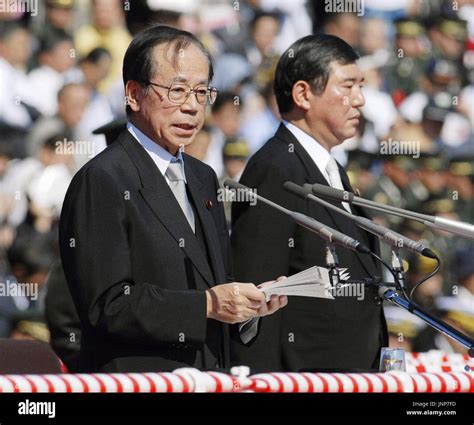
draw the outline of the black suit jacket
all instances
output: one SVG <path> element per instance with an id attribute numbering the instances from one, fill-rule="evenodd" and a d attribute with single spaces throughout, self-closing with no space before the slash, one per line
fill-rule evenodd
<path id="1" fill-rule="evenodd" d="M 80 352 L 81 330 L 80 320 L 77 313 L 64 273 L 62 266 L 60 261 L 56 261 L 51 268 L 46 284 L 47 290 L 45 300 L 45 314 L 50 334 L 50 344 L 55 352 L 61 359 L 70 373 L 74 373 L 78 371 L 78 361 Z"/>
<path id="2" fill-rule="evenodd" d="M 364 300 L 359 301 L 354 297 L 336 297 L 335 301 L 315 298 L 299 297 L 290 297 L 288 306 L 273 315 L 262 319 L 258 337 L 249 346 L 233 343 L 233 363 L 238 364 L 249 364 L 255 371 L 276 370 L 297 371 L 305 369 L 368 369 L 375 366 L 380 346 L 387 341 L 386 329 L 380 300 L 370 288 L 364 292 Z M 260 203 L 255 206 L 236 201 L 233 206 L 233 225 L 231 237 L 234 255 L 234 271 L 236 279 L 243 281 L 261 282 L 271 280 L 280 275 L 291 275 L 316 265 L 325 267 L 325 242 L 316 235 L 295 224 L 285 215 Z M 323 223 L 366 243 L 373 251 L 378 249 L 377 242 L 365 232 L 356 227 L 350 220 L 312 201 L 306 201 L 285 191 L 282 185 L 288 180 L 300 185 L 307 183 L 327 184 L 326 180 L 303 147 L 285 126 L 281 125 L 276 133 L 250 160 L 240 181 L 244 185 L 257 189 L 257 193 L 285 207 L 311 216 Z M 371 276 L 380 276 L 381 272 L 371 258 L 337 246 L 340 267 L 348 268 L 351 279 L 361 279 Z M 342 181 L 347 190 L 352 190 L 345 171 L 340 167 Z M 352 207 L 355 214 L 366 215 L 359 207 Z"/>
<path id="3" fill-rule="evenodd" d="M 206 289 L 230 280 L 230 245 L 223 207 L 217 200 L 217 180 L 212 168 L 183 153 L 189 198 L 194 205 L 198 231 L 194 235 L 165 179 L 143 147 L 125 130 L 111 146 L 90 161 L 75 175 L 66 195 L 60 222 L 60 246 L 62 265 L 81 321 L 82 333 L 80 360 L 80 369 L 87 371 L 166 371 L 185 366 L 209 369 L 229 366 L 228 327 L 223 323 L 206 319 Z"/>

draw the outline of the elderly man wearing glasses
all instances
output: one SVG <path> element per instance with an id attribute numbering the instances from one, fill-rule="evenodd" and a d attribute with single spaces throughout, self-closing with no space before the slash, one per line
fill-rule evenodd
<path id="1" fill-rule="evenodd" d="M 167 371 L 186 366 L 208 369 L 229 368 L 229 324 L 237 324 L 272 313 L 287 304 L 286 297 L 276 297 L 267 303 L 263 294 L 251 283 L 233 282 L 230 247 L 223 206 L 217 201 L 218 184 L 214 170 L 185 153 L 185 147 L 192 143 L 203 124 L 206 106 L 216 100 L 217 90 L 209 85 L 213 73 L 210 55 L 201 43 L 190 33 L 164 26 L 154 26 L 137 35 L 126 51 L 123 68 L 128 124 L 115 143 L 85 165 L 75 176 L 68 190 L 61 215 L 60 232 L 61 257 L 67 281 L 81 320 L 82 336 L 80 367 L 82 371 L 124 372 Z M 236 325 L 236 330 L 250 328 Z"/>

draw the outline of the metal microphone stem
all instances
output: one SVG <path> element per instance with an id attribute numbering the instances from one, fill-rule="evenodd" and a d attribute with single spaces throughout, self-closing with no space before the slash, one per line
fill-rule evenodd
<path id="1" fill-rule="evenodd" d="M 333 288 L 336 288 L 340 281 L 340 277 L 338 267 L 339 263 L 336 251 L 334 246 L 332 243 L 328 243 L 326 247 L 326 263 L 328 270 L 330 280 Z"/>

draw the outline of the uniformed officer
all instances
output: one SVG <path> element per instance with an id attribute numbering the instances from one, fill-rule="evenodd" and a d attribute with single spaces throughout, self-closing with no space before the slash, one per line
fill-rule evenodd
<path id="1" fill-rule="evenodd" d="M 426 45 L 423 41 L 426 31 L 424 26 L 416 18 L 399 18 L 394 23 L 396 31 L 395 46 L 395 50 L 393 53 L 393 64 L 388 67 L 386 75 L 386 82 L 388 90 L 397 106 L 402 102 L 404 98 L 418 89 L 420 79 L 423 75 L 427 58 Z"/>

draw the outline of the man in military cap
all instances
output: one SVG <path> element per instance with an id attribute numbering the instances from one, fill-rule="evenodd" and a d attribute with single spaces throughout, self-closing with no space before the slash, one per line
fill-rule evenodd
<path id="1" fill-rule="evenodd" d="M 435 21 L 433 26 L 430 28 L 429 35 L 433 45 L 433 55 L 436 57 L 442 57 L 454 60 L 458 60 L 462 57 L 464 50 L 464 44 L 468 34 L 466 21 L 453 16 L 441 16 Z"/>
<path id="2" fill-rule="evenodd" d="M 450 147 L 445 142 L 442 137 L 442 132 L 443 126 L 448 115 L 453 112 L 452 101 L 452 97 L 446 93 L 440 93 L 437 95 L 429 98 L 427 105 L 423 108 L 422 115 L 422 121 L 421 123 L 424 136 L 424 144 L 421 148 L 423 152 L 427 152 L 429 157 L 434 152 L 442 151 L 446 152 Z M 442 165 L 447 166 L 446 162 Z"/>
<path id="3" fill-rule="evenodd" d="M 37 28 L 35 32 L 40 39 L 58 30 L 64 31 L 72 36 L 76 10 L 75 7 L 75 0 L 46 0 L 46 13 L 45 20 L 40 27 Z"/>
<path id="4" fill-rule="evenodd" d="M 437 103 L 442 103 L 449 109 L 453 102 L 453 97 L 460 95 L 461 80 L 457 64 L 453 61 L 443 58 L 433 59 L 428 61 L 425 74 L 421 79 L 418 89 L 410 95 L 401 103 L 399 108 L 402 116 L 407 120 L 413 123 L 418 123 L 422 121 L 422 114 L 424 109 L 433 98 L 437 100 Z"/>
<path id="5" fill-rule="evenodd" d="M 227 139 L 226 140 L 223 149 L 223 159 L 225 174 L 220 180 L 221 185 L 228 178 L 238 182 L 243 172 L 247 161 L 250 155 L 250 150 L 248 145 L 244 138 L 232 137 Z M 225 199 L 224 204 L 224 209 L 228 226 L 230 229 L 231 221 L 231 211 L 232 203 Z"/>
<path id="6" fill-rule="evenodd" d="M 425 327 L 425 323 L 421 319 L 407 311 L 397 306 L 387 305 L 384 309 L 389 335 L 389 347 L 399 347 L 405 349 L 405 351 L 409 352 L 413 351 L 413 342 L 421 330 Z"/>
<path id="7" fill-rule="evenodd" d="M 428 190 L 429 196 L 423 200 L 426 201 L 430 198 L 433 199 L 441 199 L 449 197 L 449 194 L 447 190 L 447 181 L 445 173 L 448 166 L 448 159 L 438 150 L 434 150 L 430 152 L 422 152 L 416 162 L 416 169 L 412 175 Z"/>
<path id="8" fill-rule="evenodd" d="M 473 337 L 474 335 L 474 315 L 472 309 L 472 305 L 468 306 L 455 297 L 442 297 L 437 300 L 438 313 L 445 322 L 467 335 Z M 435 330 L 430 327 L 426 327 L 415 340 L 414 345 L 414 351 L 419 352 L 423 352 L 433 350 L 440 350 L 446 353 L 467 353 L 467 349 L 456 341 Z"/>
<path id="9" fill-rule="evenodd" d="M 462 239 L 456 237 L 451 233 L 439 230 L 425 228 L 421 238 L 427 241 L 435 252 L 442 253 L 442 266 L 440 273 L 443 278 L 443 285 L 444 289 L 450 288 L 455 278 L 454 255 Z M 424 204 L 420 212 L 426 214 L 454 220 L 459 220 L 459 216 L 456 212 L 456 207 L 455 203 L 445 187 L 438 192 L 431 192 L 431 196 Z M 445 172 L 440 171 L 425 170 L 421 172 L 425 174 L 424 182 L 431 180 L 428 176 L 432 175 L 432 181 L 445 180 Z"/>
<path id="10" fill-rule="evenodd" d="M 231 137 L 226 140 L 223 149 L 223 156 L 225 171 L 225 177 L 238 181 L 242 173 L 246 163 L 250 155 L 250 150 L 248 144 L 243 138 L 235 137 Z"/>
<path id="11" fill-rule="evenodd" d="M 452 198 L 454 202 L 456 211 L 462 221 L 472 222 L 474 218 L 474 156 L 467 157 L 465 156 L 459 156 L 451 159 L 447 173 L 448 185 Z"/>
<path id="12" fill-rule="evenodd" d="M 365 196 L 367 190 L 373 187 L 376 182 L 372 168 L 377 161 L 377 154 L 357 148 L 352 150 L 347 150 L 347 161 L 346 170 L 350 181 L 355 190 Z"/>
<path id="13" fill-rule="evenodd" d="M 429 36 L 433 46 L 432 55 L 435 58 L 442 58 L 449 59 L 455 62 L 461 75 L 465 78 L 466 72 L 463 62 L 463 57 L 465 49 L 465 44 L 468 34 L 466 21 L 453 16 L 441 16 L 434 22 L 429 31 Z"/>
<path id="14" fill-rule="evenodd" d="M 423 84 L 423 88 L 429 95 L 433 96 L 441 92 L 447 92 L 453 95 L 459 94 L 460 80 L 459 70 L 455 62 L 449 59 L 442 58 L 439 58 L 428 61 L 426 71 L 427 83 Z"/>
<path id="15" fill-rule="evenodd" d="M 423 74 L 426 63 L 426 51 L 422 40 L 425 34 L 425 28 L 419 21 L 414 18 L 399 18 L 394 23 L 396 31 L 395 46 L 395 51 L 393 54 L 393 65 L 389 66 L 386 75 L 386 81 L 389 91 L 397 107 L 405 97 L 417 90 L 419 81 Z"/>
<path id="16" fill-rule="evenodd" d="M 456 260 L 454 264 L 454 267 L 456 271 L 458 285 L 449 292 L 451 293 L 455 293 L 459 299 L 465 301 L 472 306 L 474 305 L 474 263 L 472 260 L 474 257 L 474 243 L 469 242 L 456 252 Z"/>
<path id="17" fill-rule="evenodd" d="M 428 198 L 429 194 L 428 190 L 418 181 L 412 178 L 416 163 L 414 158 L 406 155 L 384 155 L 380 157 L 382 163 L 382 167 L 380 175 L 371 187 L 367 189 L 364 196 L 377 202 L 384 204 L 416 211 L 420 210 L 422 203 Z M 401 225 L 402 219 L 396 216 L 382 215 L 389 225 L 397 227 Z"/>

